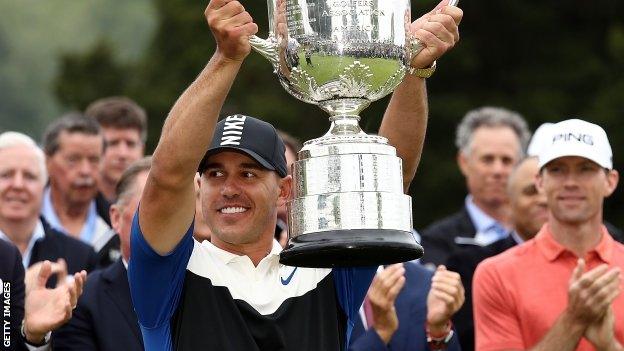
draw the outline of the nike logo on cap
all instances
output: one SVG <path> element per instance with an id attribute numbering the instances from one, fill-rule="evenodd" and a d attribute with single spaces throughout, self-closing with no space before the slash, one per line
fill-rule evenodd
<path id="1" fill-rule="evenodd" d="M 223 133 L 222 134 L 220 146 L 226 146 L 230 145 L 235 146 L 239 146 L 243 131 L 246 116 L 242 115 L 235 115 L 233 116 L 228 116 L 225 120 Z"/>

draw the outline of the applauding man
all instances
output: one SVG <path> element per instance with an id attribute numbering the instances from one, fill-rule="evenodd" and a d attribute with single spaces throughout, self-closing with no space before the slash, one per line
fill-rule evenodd
<path id="1" fill-rule="evenodd" d="M 452 329 L 451 318 L 464 303 L 464 291 L 459 274 L 446 270 L 445 266 L 439 266 L 433 275 L 430 271 L 415 263 L 409 262 L 390 266 L 377 274 L 372 283 L 360 314 L 361 322 L 357 321 L 349 348 L 351 351 L 366 350 L 412 350 L 416 351 L 427 350 L 460 350 L 458 341 Z"/>
<path id="2" fill-rule="evenodd" d="M 603 199 L 613 194 L 620 176 L 613 168 L 611 147 L 605 131 L 598 125 L 575 119 L 553 124 L 551 138 L 539 153 L 539 172 L 536 185 L 546 195 L 548 206 L 548 221 L 533 239 L 484 261 L 476 269 L 473 286 L 476 347 L 479 351 L 510 350 L 623 350 L 624 336 L 624 297 L 621 293 L 621 271 L 624 267 L 624 246 L 612 239 L 602 221 Z"/>

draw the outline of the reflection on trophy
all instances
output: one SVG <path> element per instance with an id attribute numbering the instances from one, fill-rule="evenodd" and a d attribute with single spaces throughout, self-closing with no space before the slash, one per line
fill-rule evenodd
<path id="1" fill-rule="evenodd" d="M 331 127 L 324 136 L 306 142 L 293 166 L 294 198 L 289 204 L 289 244 L 281 255 L 281 262 L 288 265 L 308 267 L 325 267 L 387 264 L 412 260 L 422 256 L 423 251 L 412 235 L 411 198 L 403 192 L 401 160 L 384 137 L 366 135 L 358 125 L 360 112 L 372 102 L 390 94 L 403 79 L 412 56 L 420 50 L 420 46 L 407 29 L 411 21 L 409 0 L 269 0 L 269 38 L 264 40 L 254 36 L 250 38 L 251 46 L 271 62 L 282 86 L 292 95 L 305 102 L 318 105 L 330 115 Z"/>

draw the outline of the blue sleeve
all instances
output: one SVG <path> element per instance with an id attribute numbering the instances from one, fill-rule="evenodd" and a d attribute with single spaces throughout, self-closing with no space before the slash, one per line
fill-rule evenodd
<path id="1" fill-rule="evenodd" d="M 143 335 L 146 350 L 171 350 L 171 343 L 170 326 L 169 322 L 179 303 L 187 265 L 193 251 L 194 243 L 192 235 L 193 231 L 193 223 L 189 228 L 176 248 L 166 255 L 162 256 L 152 249 L 143 236 L 138 221 L 138 210 L 133 220 L 131 231 L 131 254 L 128 269 L 128 277 L 133 305 L 139 321 Z"/>
<path id="2" fill-rule="evenodd" d="M 388 345 L 386 345 L 380 337 L 375 330 L 370 329 L 363 334 L 359 337 L 354 340 L 349 346 L 349 351 L 388 351 L 389 349 Z"/>
<path id="3" fill-rule="evenodd" d="M 336 288 L 336 292 L 339 304 L 347 317 L 347 325 L 346 344 L 348 346 L 355 319 L 358 313 L 359 309 L 363 302 L 369 287 L 376 273 L 378 266 L 373 267 L 362 267 L 336 268 L 332 271 Z"/>

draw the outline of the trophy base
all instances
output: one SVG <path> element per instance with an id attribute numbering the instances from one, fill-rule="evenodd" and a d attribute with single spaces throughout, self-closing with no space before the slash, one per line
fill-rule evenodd
<path id="1" fill-rule="evenodd" d="M 423 248 L 416 241 L 411 232 L 397 230 L 369 229 L 355 229 L 351 230 L 337 230 L 303 234 L 289 240 L 289 245 L 280 253 L 280 263 L 291 266 L 319 268 L 369 266 L 384 265 L 414 260 L 423 256 Z"/>

